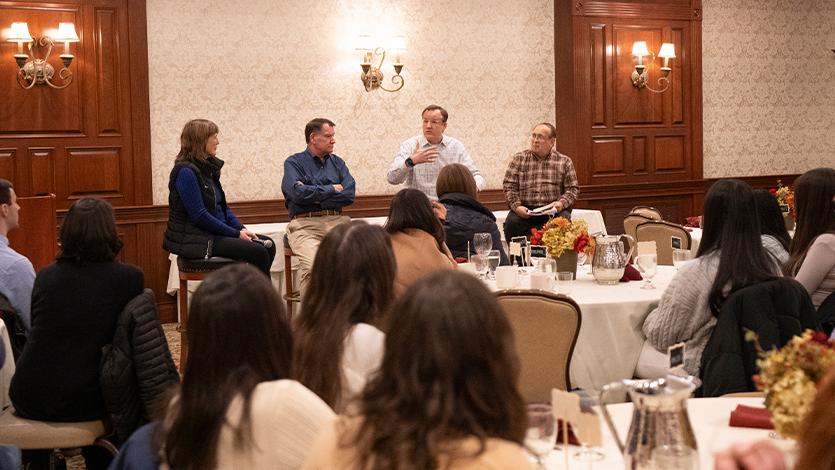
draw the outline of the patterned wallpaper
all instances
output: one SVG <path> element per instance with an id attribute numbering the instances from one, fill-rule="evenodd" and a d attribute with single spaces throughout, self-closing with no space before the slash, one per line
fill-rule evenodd
<path id="1" fill-rule="evenodd" d="M 385 182 L 386 171 L 402 140 L 420 132 L 420 110 L 434 102 L 447 108 L 451 115 L 446 133 L 465 142 L 487 181 L 487 188 L 499 188 L 509 156 L 526 146 L 532 123 L 554 120 L 553 0 L 480 1 L 472 0 L 327 0 L 311 1 L 147 0 L 148 24 L 153 184 L 155 204 L 166 204 L 168 175 L 179 146 L 179 134 L 185 121 L 198 117 L 210 118 L 220 126 L 218 157 L 225 159 L 224 186 L 231 201 L 279 198 L 283 161 L 287 156 L 304 149 L 303 125 L 312 117 L 327 117 L 336 122 L 336 153 L 345 158 L 357 182 L 358 194 L 394 193 L 398 188 Z M 359 53 L 353 50 L 353 39 L 361 33 L 386 37 L 404 34 L 408 50 L 404 56 L 406 85 L 399 93 L 365 92 L 360 81 Z M 389 77 L 393 72 L 388 63 L 383 70 Z"/>
<path id="2" fill-rule="evenodd" d="M 800 173 L 818 166 L 835 167 L 835 54 L 829 50 L 835 48 L 835 0 L 770 0 L 766 1 L 744 0 L 703 0 L 704 174 L 705 178 Z"/>

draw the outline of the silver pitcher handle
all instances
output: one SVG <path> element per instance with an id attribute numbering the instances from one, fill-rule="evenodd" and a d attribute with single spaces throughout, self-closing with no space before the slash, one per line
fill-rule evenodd
<path id="1" fill-rule="evenodd" d="M 637 247 L 637 243 L 635 239 L 630 235 L 626 234 L 622 234 L 621 237 L 626 237 L 629 241 L 629 247 L 630 247 L 629 251 L 625 256 L 625 262 L 628 264 L 631 258 Z"/>
<path id="2" fill-rule="evenodd" d="M 607 394 L 612 391 L 617 391 L 626 389 L 626 385 L 622 382 L 616 382 L 604 385 L 599 394 L 598 401 L 604 418 L 620 450 L 622 455 L 624 451 L 624 445 L 616 429 L 609 413 L 604 399 Z"/>

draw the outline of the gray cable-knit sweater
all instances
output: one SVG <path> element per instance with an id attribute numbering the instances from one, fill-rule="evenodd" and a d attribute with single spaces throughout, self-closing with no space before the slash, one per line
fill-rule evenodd
<path id="1" fill-rule="evenodd" d="M 699 257 L 680 266 L 676 274 L 664 292 L 658 306 L 646 317 L 642 329 L 647 341 L 658 351 L 665 352 L 669 346 L 682 342 L 686 344 L 684 369 L 691 375 L 698 376 L 701 356 L 716 323 L 716 319 L 711 313 L 708 299 L 711 287 L 718 270 L 719 251 Z"/>

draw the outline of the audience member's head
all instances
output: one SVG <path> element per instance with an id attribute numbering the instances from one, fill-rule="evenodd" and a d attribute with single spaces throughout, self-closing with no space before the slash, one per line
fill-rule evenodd
<path id="1" fill-rule="evenodd" d="M 519 367 L 511 328 L 504 313 L 491 292 L 473 276 L 453 271 L 439 271 L 420 280 L 400 299 L 394 308 L 397 312 L 386 340 L 386 351 L 380 371 L 367 385 L 362 396 L 360 412 L 364 419 L 356 434 L 342 439 L 342 445 L 355 447 L 360 463 L 356 468 L 369 468 L 369 462 L 376 468 L 438 468 L 438 456 L 445 444 L 464 437 L 475 437 L 483 444 L 486 438 L 498 438 L 522 444 L 524 438 L 526 417 L 524 403 L 516 387 Z"/>
<path id="2" fill-rule="evenodd" d="M 835 428 L 832 423 L 835 422 L 835 368 L 833 368 L 827 376 L 820 382 L 812 408 L 806 418 L 798 441 L 800 446 L 799 457 L 796 468 L 801 469 L 826 468 L 830 469 L 835 468 Z"/>
<path id="3" fill-rule="evenodd" d="M 477 186 L 470 170 L 464 165 L 457 163 L 453 163 L 443 167 L 439 173 L 436 183 L 436 194 L 440 197 L 448 193 L 463 193 L 475 199 L 477 198 Z"/>
<path id="4" fill-rule="evenodd" d="M 204 119 L 193 119 L 185 124 L 180 137 L 181 147 L 175 161 L 187 161 L 193 163 L 199 163 L 205 161 L 210 155 L 207 151 L 207 144 L 210 138 L 219 132 L 218 126 L 214 122 Z"/>
<path id="5" fill-rule="evenodd" d="M 789 273 L 796 273 L 802 263 L 807 251 L 816 237 L 825 232 L 835 233 L 835 168 L 819 168 L 809 171 L 797 178 L 794 183 L 795 205 L 797 216 L 795 233 L 790 248 Z"/>
<path id="6" fill-rule="evenodd" d="M 760 227 L 756 211 L 752 210 L 755 206 L 754 192 L 748 184 L 739 180 L 725 179 L 713 183 L 704 200 L 703 233 L 697 256 L 704 256 L 719 252 L 719 264 L 717 274 L 712 285 L 709 300 L 712 312 L 717 315 L 727 295 L 746 286 L 772 278 L 776 275 L 777 266 L 762 247 Z M 729 284 L 731 287 L 729 292 L 724 291 Z"/>
<path id="7" fill-rule="evenodd" d="M 417 229 L 428 233 L 436 239 L 439 248 L 444 244 L 445 238 L 443 226 L 433 211 L 432 204 L 429 199 L 424 193 L 417 189 L 407 188 L 398 192 L 392 199 L 387 220 L 384 228 L 388 233 L 393 234 L 410 229 Z"/>
<path id="8" fill-rule="evenodd" d="M 118 237 L 113 209 L 110 203 L 102 199 L 94 198 L 82 198 L 74 203 L 70 208 L 61 226 L 59 235 L 60 249 L 57 259 L 63 261 L 88 262 L 114 261 L 123 245 Z"/>
<path id="9" fill-rule="evenodd" d="M 207 276 L 194 294 L 189 311 L 188 332 L 189 355 L 178 397 L 173 403 L 168 413 L 173 413 L 173 419 L 166 419 L 172 424 L 165 431 L 164 445 L 166 461 L 170 468 L 187 469 L 215 468 L 217 447 L 221 429 L 229 424 L 226 420 L 227 406 L 239 395 L 243 400 L 243 410 L 240 424 L 234 432 L 236 442 L 244 449 L 251 445 L 252 437 L 250 409 L 253 390 L 261 382 L 283 379 L 290 377 L 292 354 L 292 337 L 282 304 L 275 289 L 262 273 L 252 266 L 241 263 L 223 268 Z"/>
<path id="10" fill-rule="evenodd" d="M 19 222 L 18 220 L 20 207 L 17 203 L 17 197 L 10 181 L 0 178 L 0 235 L 6 235 L 11 230 L 17 227 Z"/>
<path id="11" fill-rule="evenodd" d="M 396 269 L 389 236 L 382 228 L 358 220 L 338 225 L 325 236 L 315 256 L 310 283 L 302 303 L 302 311 L 295 324 L 294 368 L 297 380 L 316 393 L 334 409 L 343 408 L 340 398 L 342 394 L 341 361 L 344 341 L 351 328 L 360 322 L 378 326 L 388 311 L 394 295 L 393 281 Z"/>
<path id="12" fill-rule="evenodd" d="M 791 238 L 786 229 L 784 220 L 776 197 L 770 191 L 763 189 L 756 189 L 754 192 L 757 214 L 760 224 L 761 235 L 769 235 L 773 237 L 788 251 Z"/>

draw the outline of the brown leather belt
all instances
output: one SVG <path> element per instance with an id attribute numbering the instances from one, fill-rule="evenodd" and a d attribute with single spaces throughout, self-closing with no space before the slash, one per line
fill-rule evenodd
<path id="1" fill-rule="evenodd" d="M 319 211 L 314 211 L 295 214 L 292 218 L 315 217 L 328 216 L 337 215 L 341 215 L 341 210 L 321 210 Z"/>

